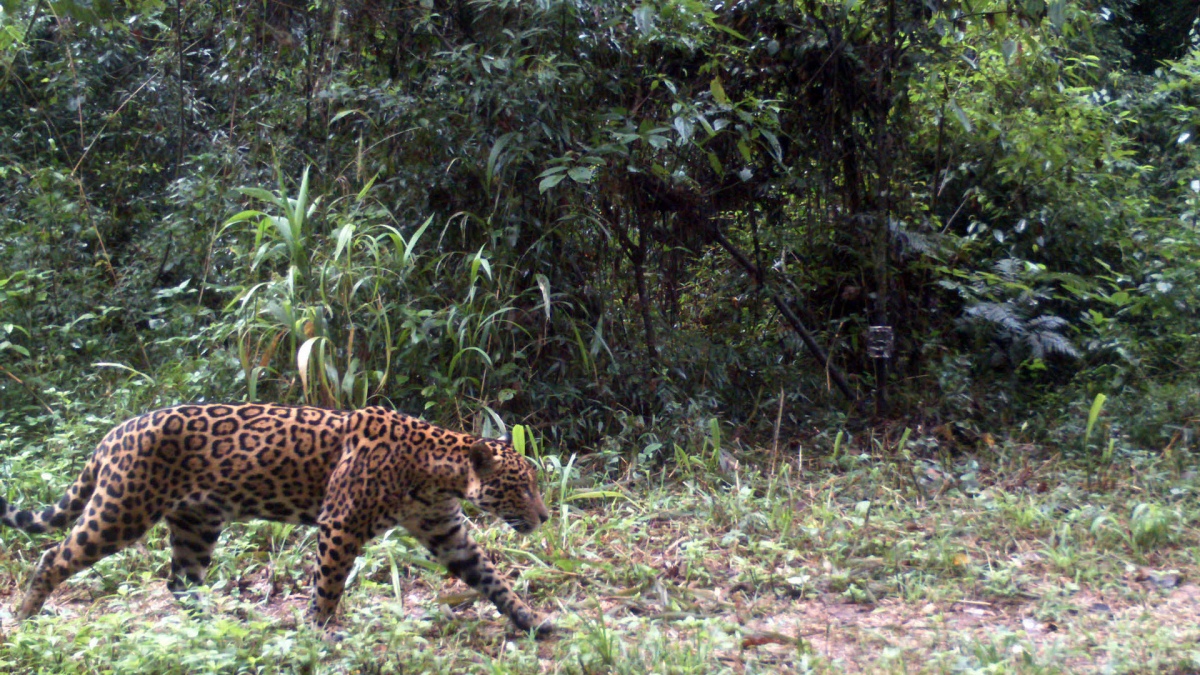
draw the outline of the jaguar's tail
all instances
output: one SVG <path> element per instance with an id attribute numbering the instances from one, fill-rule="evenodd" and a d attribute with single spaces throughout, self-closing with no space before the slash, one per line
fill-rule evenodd
<path id="1" fill-rule="evenodd" d="M 0 523 L 31 533 L 39 533 L 64 528 L 74 522 L 83 511 L 95 488 L 95 471 L 93 458 L 57 504 L 40 510 L 21 510 L 10 504 L 0 496 Z"/>

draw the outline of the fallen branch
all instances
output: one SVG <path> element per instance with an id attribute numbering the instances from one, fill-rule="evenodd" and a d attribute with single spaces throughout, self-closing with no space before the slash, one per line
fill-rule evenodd
<path id="1" fill-rule="evenodd" d="M 723 235 L 715 225 L 710 225 L 711 237 L 738 262 L 755 281 L 760 288 L 766 292 L 777 309 L 813 355 L 823 366 L 828 377 L 851 403 L 857 399 L 840 369 L 832 363 L 827 353 L 817 342 L 815 338 L 785 301 L 767 287 L 765 276 L 762 270 L 752 262 Z"/>

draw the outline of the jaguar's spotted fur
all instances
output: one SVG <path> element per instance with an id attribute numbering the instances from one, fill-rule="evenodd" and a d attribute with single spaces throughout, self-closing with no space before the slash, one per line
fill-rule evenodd
<path id="1" fill-rule="evenodd" d="M 17 617 L 33 615 L 62 580 L 139 539 L 155 523 L 163 518 L 169 526 L 172 560 L 169 588 L 178 596 L 202 581 L 218 536 L 226 522 L 256 518 L 319 526 L 318 559 L 310 616 L 320 626 L 331 621 L 351 566 L 367 540 L 399 524 L 424 544 L 448 570 L 492 601 L 520 630 L 550 631 L 513 591 L 468 533 L 460 503 L 463 498 L 500 517 L 520 532 L 530 532 L 550 517 L 537 488 L 534 467 L 507 444 L 445 430 L 409 416 L 377 407 L 350 412 L 309 407 L 252 405 L 184 405 L 155 411 L 126 421 L 109 432 L 59 504 L 40 511 L 18 510 L 0 498 L 0 522 L 32 533 L 66 527 L 76 520 L 69 536 L 42 556 Z"/>

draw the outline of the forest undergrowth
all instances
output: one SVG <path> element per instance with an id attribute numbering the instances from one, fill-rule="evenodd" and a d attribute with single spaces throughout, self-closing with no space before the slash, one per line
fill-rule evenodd
<path id="1" fill-rule="evenodd" d="M 1116 452 L 1101 466 L 1043 446 L 990 439 L 974 452 L 921 454 L 922 437 L 901 438 L 863 437 L 814 438 L 763 451 L 707 436 L 698 447 L 677 447 L 671 465 L 605 470 L 605 458 L 542 453 L 543 489 L 554 518 L 534 534 L 522 537 L 483 516 L 476 520 L 476 535 L 535 606 L 552 617 L 559 630 L 545 641 L 517 634 L 493 608 L 437 566 L 399 529 L 376 540 L 359 560 L 344 600 L 340 642 L 329 641 L 303 621 L 316 542 L 312 528 L 258 522 L 231 526 L 219 544 L 199 617 L 181 611 L 164 585 L 170 557 L 161 525 L 138 544 L 70 580 L 50 601 L 47 612 L 18 628 L 7 611 L 1 613 L 0 669 L 11 673 L 381 673 L 422 672 L 521 673 L 919 672 L 936 673 L 1195 672 L 1199 667 L 1200 545 L 1196 471 L 1177 453 Z M 39 554 L 55 535 L 16 535 L 0 553 L 0 600 L 6 609 L 14 604 Z M 6 475 L 35 500 L 56 494 L 68 478 L 39 471 L 34 452 L 16 453 Z"/>

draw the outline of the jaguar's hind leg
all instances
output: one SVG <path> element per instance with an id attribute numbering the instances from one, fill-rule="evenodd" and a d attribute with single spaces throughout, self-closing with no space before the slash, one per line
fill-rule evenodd
<path id="1" fill-rule="evenodd" d="M 154 521 L 136 509 L 124 508 L 121 501 L 103 497 L 97 493 L 92 496 L 82 516 L 71 530 L 67 538 L 43 554 L 32 577 L 29 588 L 17 612 L 18 620 L 24 619 L 40 610 L 51 593 L 68 577 L 91 566 L 101 559 L 118 551 L 140 538 Z"/>
<path id="2" fill-rule="evenodd" d="M 169 514 L 165 519 L 169 525 L 172 562 L 168 588 L 182 604 L 190 610 L 197 609 L 198 597 L 194 589 L 204 583 L 206 571 L 212 560 L 212 552 L 224 525 L 223 519 L 217 515 L 209 515 L 197 510 L 186 510 Z"/>

